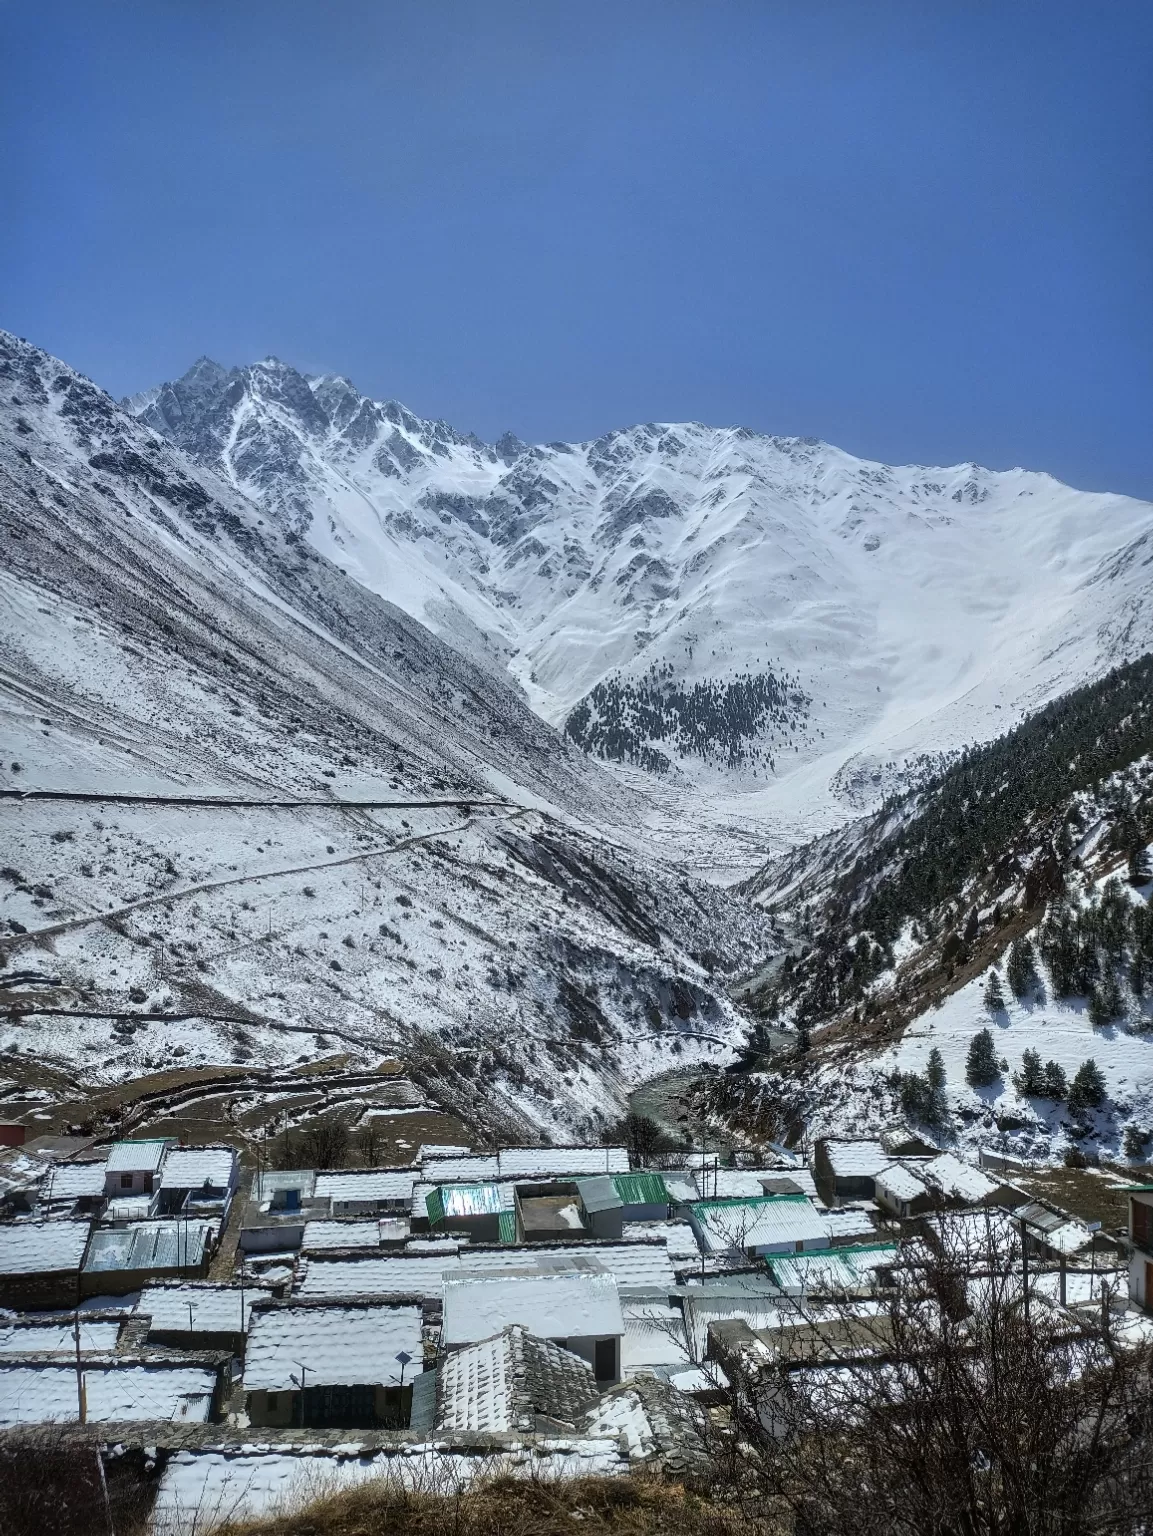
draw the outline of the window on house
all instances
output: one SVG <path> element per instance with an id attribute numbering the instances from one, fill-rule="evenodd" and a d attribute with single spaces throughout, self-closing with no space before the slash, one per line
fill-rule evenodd
<path id="1" fill-rule="evenodd" d="M 122 1189 L 131 1189 L 133 1184 L 133 1173 L 121 1173 L 120 1183 Z"/>

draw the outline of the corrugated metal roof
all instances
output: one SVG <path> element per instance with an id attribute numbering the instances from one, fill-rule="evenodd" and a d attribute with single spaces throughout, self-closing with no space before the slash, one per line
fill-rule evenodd
<path id="1" fill-rule="evenodd" d="M 110 1172 L 155 1172 L 161 1167 L 169 1143 L 167 1139 L 150 1139 L 146 1140 L 127 1140 L 114 1143 L 109 1150 L 106 1169 Z"/>
<path id="2" fill-rule="evenodd" d="M 615 1187 L 615 1181 L 606 1174 L 577 1180 L 577 1189 L 582 1203 L 586 1211 L 591 1213 L 622 1208 L 623 1203 Z"/>
<path id="3" fill-rule="evenodd" d="M 127 1229 L 99 1229 L 93 1234 L 84 1268 L 85 1273 L 115 1271 L 158 1271 L 196 1267 L 201 1263 L 211 1230 L 207 1224 L 175 1221 L 141 1222 Z"/>
<path id="4" fill-rule="evenodd" d="M 895 1243 L 843 1247 L 807 1254 L 768 1255 L 766 1262 L 776 1282 L 784 1291 L 835 1290 L 850 1290 L 870 1280 L 877 1269 L 892 1263 L 899 1251 Z"/>
<path id="5" fill-rule="evenodd" d="M 670 1194 L 661 1175 L 653 1172 L 632 1172 L 613 1176 L 612 1183 L 623 1205 L 666 1205 L 670 1203 Z"/>
<path id="6" fill-rule="evenodd" d="M 488 1215 L 496 1215 L 512 1206 L 513 1192 L 509 1187 L 507 1198 L 501 1186 L 494 1183 L 442 1185 L 427 1195 L 426 1204 L 429 1220 L 435 1225 L 449 1219 Z"/>
<path id="7" fill-rule="evenodd" d="M 759 1198 L 699 1202 L 690 1208 L 694 1224 L 707 1252 L 725 1252 L 737 1249 L 749 1250 L 808 1241 L 816 1246 L 828 1245 L 829 1235 L 821 1215 L 804 1195 L 779 1195 Z"/>
<path id="8" fill-rule="evenodd" d="M 503 1210 L 500 1214 L 498 1223 L 499 1231 L 499 1241 L 503 1244 L 515 1244 L 517 1240 L 517 1224 L 515 1210 Z"/>

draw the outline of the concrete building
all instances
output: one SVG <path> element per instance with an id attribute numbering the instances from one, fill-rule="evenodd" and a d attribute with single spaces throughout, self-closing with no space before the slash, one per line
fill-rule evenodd
<path id="1" fill-rule="evenodd" d="M 159 1186 L 159 1177 L 170 1143 L 169 1139 L 150 1139 L 146 1140 L 127 1140 L 114 1143 L 109 1150 L 105 1165 L 105 1193 L 109 1198 L 129 1196 L 152 1195 Z"/>
<path id="2" fill-rule="evenodd" d="M 239 1158 L 234 1148 L 224 1145 L 191 1147 L 173 1147 L 167 1152 L 157 1183 L 159 1194 L 159 1214 L 167 1216 L 182 1215 L 217 1216 L 223 1226 L 239 1181 Z"/>

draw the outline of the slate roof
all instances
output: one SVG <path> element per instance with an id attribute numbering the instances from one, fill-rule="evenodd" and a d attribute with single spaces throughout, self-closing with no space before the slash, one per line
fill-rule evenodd
<path id="1" fill-rule="evenodd" d="M 910 1202 L 928 1194 L 928 1185 L 912 1169 L 901 1163 L 895 1163 L 880 1171 L 876 1176 L 876 1186 L 899 1201 Z"/>
<path id="2" fill-rule="evenodd" d="M 257 1307 L 250 1316 L 244 1371 L 244 1390 L 297 1391 L 302 1365 L 305 1371 L 305 1385 L 392 1385 L 400 1382 L 402 1367 L 396 1356 L 404 1352 L 411 1358 L 404 1368 L 407 1379 L 422 1368 L 422 1308 L 416 1304 L 357 1306 L 289 1306 Z"/>
<path id="3" fill-rule="evenodd" d="M 829 1141 L 826 1145 L 826 1151 L 834 1177 L 871 1178 L 892 1161 L 879 1141 L 862 1139 L 847 1141 Z"/>
<path id="4" fill-rule="evenodd" d="M 0 1356 L 25 1356 L 31 1354 L 75 1354 L 76 1340 L 73 1323 L 68 1321 L 25 1323 L 0 1328 Z M 87 1320 L 82 1315 L 80 1325 L 80 1347 L 82 1352 L 112 1353 L 116 1346 L 121 1325 L 115 1321 Z"/>
<path id="5" fill-rule="evenodd" d="M 252 1303 L 261 1299 L 263 1293 L 250 1287 L 245 1290 L 233 1285 L 181 1283 L 177 1284 L 144 1285 L 133 1312 L 139 1316 L 150 1316 L 150 1332 L 232 1334 L 244 1332 Z"/>
<path id="6" fill-rule="evenodd" d="M 994 1195 L 1000 1186 L 980 1169 L 961 1160 L 952 1154 L 944 1153 L 918 1168 L 918 1174 L 931 1184 L 937 1187 L 948 1197 L 975 1204 Z"/>
<path id="7" fill-rule="evenodd" d="M 43 1222 L 20 1222 L 0 1225 L 0 1276 L 60 1273 L 79 1270 L 90 1232 L 90 1223 L 62 1220 Z"/>
<path id="8" fill-rule="evenodd" d="M 160 1187 L 195 1190 L 202 1189 L 206 1185 L 215 1190 L 226 1190 L 235 1182 L 238 1162 L 235 1150 L 227 1146 L 172 1148 L 165 1159 L 160 1181 Z"/>
<path id="9" fill-rule="evenodd" d="M 624 1326 L 615 1279 L 605 1272 L 560 1271 L 549 1273 L 508 1270 L 460 1273 L 445 1280 L 442 1341 L 446 1347 L 478 1341 L 514 1322 L 545 1338 L 600 1337 L 623 1334 Z"/>
<path id="10" fill-rule="evenodd" d="M 439 1300 L 445 1276 L 455 1275 L 463 1266 L 473 1271 L 489 1268 L 530 1267 L 541 1271 L 555 1265 L 586 1265 L 593 1270 L 602 1268 L 614 1276 L 622 1292 L 663 1290 L 677 1284 L 673 1266 L 663 1243 L 639 1242 L 603 1243 L 587 1242 L 573 1245 L 469 1246 L 456 1253 L 386 1255 L 380 1258 L 334 1260 L 310 1259 L 298 1290 L 305 1296 L 335 1295 L 416 1294 Z"/>
<path id="11" fill-rule="evenodd" d="M 123 1365 L 87 1366 L 82 1373 L 89 1422 L 163 1421 L 194 1423 L 207 1422 L 216 1383 L 216 1371 L 199 1367 L 167 1367 L 132 1363 Z M 0 1365 L 0 1428 L 56 1420 L 78 1419 L 78 1392 L 75 1368 L 63 1366 Z"/>
<path id="12" fill-rule="evenodd" d="M 828 1234 L 831 1243 L 839 1240 L 868 1238 L 876 1234 L 877 1228 L 868 1210 L 850 1208 L 837 1209 L 822 1213 L 820 1218 Z"/>
<path id="13" fill-rule="evenodd" d="M 104 1161 L 94 1162 L 53 1164 L 50 1168 L 42 1192 L 45 1199 L 51 1201 L 67 1201 L 102 1195 L 104 1191 L 106 1165 Z"/>
<path id="14" fill-rule="evenodd" d="M 381 1238 L 379 1219 L 375 1218 L 360 1220 L 312 1219 L 305 1223 L 301 1247 L 303 1251 L 331 1250 L 365 1248 L 379 1251 Z"/>
<path id="15" fill-rule="evenodd" d="M 663 1241 L 670 1260 L 677 1262 L 687 1258 L 699 1258 L 700 1251 L 696 1236 L 690 1223 L 682 1220 L 644 1222 L 623 1222 L 623 1240 L 637 1242 Z"/>
<path id="16" fill-rule="evenodd" d="M 319 1172 L 316 1176 L 314 1191 L 315 1197 L 320 1199 L 331 1198 L 334 1202 L 365 1201 L 410 1203 L 417 1176 L 415 1170 L 360 1170 L 340 1172 Z"/>
<path id="17" fill-rule="evenodd" d="M 108 1172 L 157 1172 L 163 1163 L 169 1143 L 167 1139 L 150 1139 L 146 1140 L 127 1140 L 114 1143 L 109 1150 L 106 1164 Z"/>
<path id="18" fill-rule="evenodd" d="M 595 1376 L 587 1361 L 549 1340 L 535 1336 L 519 1324 L 510 1325 L 494 1336 L 446 1354 L 437 1372 L 436 1429 L 445 1430 L 536 1432 L 540 1416 L 572 1426 L 599 1396 Z"/>
<path id="19" fill-rule="evenodd" d="M 628 1173 L 630 1165 L 627 1150 L 619 1147 L 524 1147 L 502 1149 L 499 1154 L 499 1177 L 504 1178 L 560 1178 L 587 1175 Z"/>
<path id="20" fill-rule="evenodd" d="M 633 1388 L 624 1388 L 608 1394 L 587 1413 L 580 1427 L 582 1432 L 597 1437 L 604 1435 L 616 1438 L 624 1434 L 631 1459 L 644 1459 L 652 1455 L 656 1447 L 652 1426 L 641 1398 Z"/>

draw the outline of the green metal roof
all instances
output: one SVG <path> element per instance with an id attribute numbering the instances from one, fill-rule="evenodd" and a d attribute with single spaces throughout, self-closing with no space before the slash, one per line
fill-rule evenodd
<path id="1" fill-rule="evenodd" d="M 785 1193 L 761 1196 L 743 1196 L 723 1197 L 695 1202 L 689 1207 L 692 1212 L 706 1212 L 712 1209 L 728 1209 L 740 1207 L 757 1208 L 772 1205 L 778 1205 L 790 1202 L 809 1204 L 809 1197 L 803 1193 Z"/>
<path id="2" fill-rule="evenodd" d="M 499 1230 L 499 1241 L 503 1244 L 515 1244 L 517 1240 L 516 1223 L 516 1213 L 512 1210 L 505 1210 L 500 1213 L 498 1220 Z"/>
<path id="3" fill-rule="evenodd" d="M 618 1196 L 624 1205 L 667 1205 L 671 1203 L 671 1198 L 662 1177 L 654 1172 L 634 1172 L 612 1176 L 612 1183 Z"/>
<path id="4" fill-rule="evenodd" d="M 1121 1187 L 1121 1192 L 1134 1193 L 1153 1193 L 1153 1184 L 1136 1184 L 1134 1185 Z"/>

